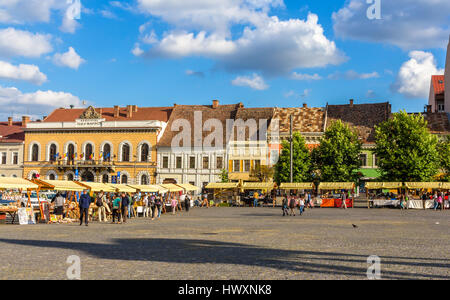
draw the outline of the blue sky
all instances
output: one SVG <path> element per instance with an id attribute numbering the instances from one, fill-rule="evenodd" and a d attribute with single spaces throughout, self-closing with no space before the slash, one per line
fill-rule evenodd
<path id="1" fill-rule="evenodd" d="M 71 4 L 61 0 L 0 0 L 0 102 L 3 116 L 29 114 L 35 117 L 46 115 L 56 107 L 73 105 L 82 106 L 84 101 L 95 106 L 106 106 L 134 104 L 141 106 L 170 106 L 174 104 L 210 104 L 213 99 L 219 99 L 222 104 L 243 102 L 245 106 L 278 107 L 300 106 L 304 101 L 310 106 L 347 103 L 352 97 L 358 103 L 390 101 L 394 110 L 422 111 L 429 89 L 429 75 L 443 73 L 450 26 L 450 5 L 448 0 L 439 0 L 432 6 L 423 0 L 381 0 L 381 20 L 369 20 L 366 11 L 370 6 L 365 0 L 333 1 L 251 0 L 131 0 L 127 1 L 81 0 L 81 19 L 71 19 L 70 9 L 76 8 L 76 0 Z"/>

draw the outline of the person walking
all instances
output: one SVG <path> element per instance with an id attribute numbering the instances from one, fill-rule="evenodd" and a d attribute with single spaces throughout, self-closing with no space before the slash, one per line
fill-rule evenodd
<path id="1" fill-rule="evenodd" d="M 295 199 L 292 195 L 289 202 L 290 216 L 295 216 Z"/>
<path id="2" fill-rule="evenodd" d="M 105 195 L 103 190 L 101 190 L 96 199 L 96 204 L 98 208 L 97 210 L 97 214 L 99 219 L 99 222 L 102 222 L 102 216 L 105 222 L 107 221 L 106 212 L 106 207 L 105 209 L 106 201 L 106 195 Z"/>
<path id="3" fill-rule="evenodd" d="M 186 212 L 189 212 L 191 203 L 190 203 L 191 201 L 189 195 L 185 195 L 185 208 Z"/>
<path id="4" fill-rule="evenodd" d="M 126 223 L 128 214 L 128 207 L 130 203 L 129 198 L 126 194 L 125 192 L 122 193 L 121 202 L 121 209 L 122 223 Z"/>
<path id="5" fill-rule="evenodd" d="M 254 199 L 253 203 L 253 207 L 257 207 L 258 206 L 259 194 L 257 191 L 255 191 L 253 197 Z"/>
<path id="6" fill-rule="evenodd" d="M 438 197 L 437 199 L 438 205 L 440 208 L 440 210 L 443 210 L 443 197 L 441 192 L 438 193 Z"/>
<path id="7" fill-rule="evenodd" d="M 300 196 L 299 203 L 299 212 L 301 217 L 304 211 L 305 202 L 303 198 L 301 197 Z M 306 199 L 306 196 L 305 197 Z"/>
<path id="8" fill-rule="evenodd" d="M 155 200 L 155 204 L 154 211 L 152 219 L 153 221 L 156 217 L 157 218 L 159 219 L 161 215 L 161 210 L 162 202 L 161 197 L 162 196 L 158 195 Z"/>
<path id="9" fill-rule="evenodd" d="M 146 193 L 143 197 L 142 204 L 143 202 L 143 216 L 144 218 L 148 218 L 149 216 L 150 207 L 149 202 L 149 198 L 147 194 Z"/>
<path id="10" fill-rule="evenodd" d="M 51 201 L 55 203 L 55 215 L 57 216 L 57 220 L 60 221 L 62 220 L 64 212 L 64 207 L 65 199 L 60 192 L 58 192 L 55 197 L 55 198 Z"/>
<path id="11" fill-rule="evenodd" d="M 439 205 L 438 200 L 438 195 L 436 191 L 433 196 L 433 205 L 434 203 L 433 209 L 436 210 L 437 210 L 437 209 Z"/>
<path id="12" fill-rule="evenodd" d="M 341 198 L 342 203 L 341 204 L 341 208 L 347 209 L 346 198 L 347 200 L 347 195 L 346 191 L 342 191 Z"/>
<path id="13" fill-rule="evenodd" d="M 121 204 L 122 200 L 119 194 L 113 196 L 114 200 L 112 202 L 112 224 L 115 224 L 115 219 L 117 216 L 118 224 L 121 224 L 121 213 L 120 215 L 121 208 Z"/>
<path id="14" fill-rule="evenodd" d="M 91 202 L 91 198 L 87 192 L 87 190 L 83 190 L 83 194 L 80 197 L 79 203 L 80 211 L 80 226 L 81 226 L 83 222 L 83 218 L 84 216 L 84 221 L 86 226 L 88 226 L 89 210 L 89 209 Z"/>
<path id="15" fill-rule="evenodd" d="M 283 199 L 282 204 L 283 217 L 287 215 L 288 215 L 288 199 L 286 195 Z"/>
<path id="16" fill-rule="evenodd" d="M 175 215 L 177 210 L 178 202 L 175 196 L 173 194 L 171 202 L 172 211 L 172 214 Z"/>

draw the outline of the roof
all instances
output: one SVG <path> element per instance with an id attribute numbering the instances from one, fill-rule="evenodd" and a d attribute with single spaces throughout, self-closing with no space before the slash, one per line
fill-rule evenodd
<path id="1" fill-rule="evenodd" d="M 127 107 L 119 107 L 119 117 L 115 118 L 114 115 L 114 107 L 108 107 L 106 108 L 95 108 L 95 112 L 98 113 L 102 112 L 100 117 L 108 121 L 142 121 L 151 120 L 167 122 L 169 118 L 173 108 L 171 107 L 138 107 L 136 112 L 134 112 L 130 118 L 127 118 Z M 54 110 L 49 116 L 45 118 L 42 122 L 46 123 L 49 122 L 74 122 L 87 110 L 86 108 L 76 109 L 70 109 L 60 108 Z"/>
<path id="2" fill-rule="evenodd" d="M 0 122 L 0 143 L 20 143 L 24 141 L 24 133 L 22 125 L 22 122 L 14 122 L 13 121 L 12 126 L 8 126 L 8 122 Z"/>
<path id="3" fill-rule="evenodd" d="M 249 134 L 250 130 L 247 126 L 245 129 L 245 141 L 249 141 L 249 140 L 253 141 L 257 140 L 259 141 L 261 137 L 265 141 L 268 139 L 260 136 L 260 130 L 259 132 L 261 121 L 267 121 L 267 131 L 274 115 L 274 108 L 249 108 L 239 107 L 236 116 L 235 120 L 242 120 L 245 122 L 249 120 L 255 120 L 256 126 L 256 136 L 251 138 L 250 138 Z M 234 139 L 234 141 L 241 141 L 237 135 L 237 127 L 236 129 Z"/>
<path id="4" fill-rule="evenodd" d="M 193 132 L 194 128 L 194 112 L 202 112 L 202 127 L 206 121 L 210 119 L 217 119 L 222 123 L 223 133 L 223 142 L 225 143 L 227 139 L 226 136 L 226 120 L 230 119 L 234 120 L 239 106 L 239 104 L 234 105 L 218 105 L 216 109 L 209 105 L 176 105 L 173 110 L 164 133 L 157 146 L 164 147 L 168 147 L 172 146 L 172 139 L 179 134 L 179 131 L 172 131 L 172 126 L 176 120 L 187 120 L 190 124 Z M 212 132 L 202 130 L 202 141 Z M 194 147 L 194 133 L 191 131 L 191 147 Z M 181 144 L 180 147 L 184 147 L 186 145 Z"/>
<path id="5" fill-rule="evenodd" d="M 22 178 L 8 177 L 0 177 L 0 189 L 38 189 L 39 187 L 38 185 L 28 180 Z"/>
<path id="6" fill-rule="evenodd" d="M 349 125 L 356 128 L 360 138 L 362 138 L 364 143 L 375 143 L 375 127 L 381 123 L 389 119 L 391 111 L 391 107 L 388 101 L 384 103 L 365 104 L 331 105 L 327 105 L 327 129 L 335 121 L 340 120 Z"/>
<path id="7" fill-rule="evenodd" d="M 445 76 L 443 75 L 433 75 L 432 78 L 432 87 L 433 85 L 435 95 L 442 94 L 444 93 L 445 89 Z"/>
<path id="8" fill-rule="evenodd" d="M 404 186 L 402 182 L 368 182 L 365 184 L 365 188 L 369 190 L 376 189 L 392 189 L 403 188 L 403 186 Z"/>
<path id="9" fill-rule="evenodd" d="M 233 182 L 235 183 L 209 183 L 206 187 L 206 189 L 232 189 L 237 188 L 239 184 L 238 182 Z"/>
<path id="10" fill-rule="evenodd" d="M 444 112 L 445 113 L 425 113 L 423 114 L 425 119 L 428 123 L 428 127 L 431 132 L 434 133 L 450 133 L 450 122 L 448 114 Z"/>
<path id="11" fill-rule="evenodd" d="M 280 189 L 285 190 L 313 190 L 314 188 L 314 183 L 310 182 L 305 182 L 303 183 L 281 183 L 280 185 Z"/>
<path id="12" fill-rule="evenodd" d="M 304 107 L 300 108 L 275 108 L 274 116 L 273 119 L 278 119 L 279 125 L 279 133 L 286 133 L 290 131 L 290 115 L 294 116 L 293 117 L 293 128 L 294 132 L 309 133 L 320 133 L 324 131 L 324 127 L 326 116 L 325 110 L 322 108 L 310 108 Z"/>
<path id="13" fill-rule="evenodd" d="M 353 190 L 355 187 L 355 183 L 351 182 L 321 182 L 319 185 L 319 190 L 339 190 L 337 189 Z"/>

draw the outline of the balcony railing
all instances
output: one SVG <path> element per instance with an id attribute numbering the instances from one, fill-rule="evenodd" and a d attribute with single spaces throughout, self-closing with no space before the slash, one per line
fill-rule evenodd
<path id="1" fill-rule="evenodd" d="M 59 160 L 57 161 L 29 161 L 25 163 L 29 164 L 50 165 L 52 166 L 69 168 L 74 167 L 112 167 L 127 164 L 139 166 L 149 166 L 156 167 L 156 162 L 151 161 L 145 162 L 147 161 L 127 161 L 105 160 Z"/>

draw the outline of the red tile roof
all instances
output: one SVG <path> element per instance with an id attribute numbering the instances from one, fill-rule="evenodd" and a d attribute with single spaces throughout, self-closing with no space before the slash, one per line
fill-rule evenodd
<path id="1" fill-rule="evenodd" d="M 114 108 L 110 107 L 106 108 L 94 108 L 98 114 L 102 109 L 102 117 L 107 121 L 140 121 L 155 120 L 160 121 L 167 122 L 173 109 L 172 107 L 138 107 L 137 112 L 133 112 L 132 117 L 127 119 L 127 108 L 123 107 L 119 108 L 119 117 L 115 118 L 114 115 Z M 61 108 L 53 111 L 48 117 L 43 120 L 43 122 L 73 122 L 77 119 L 83 114 L 86 109 L 85 108 L 79 109 L 65 109 Z"/>
<path id="2" fill-rule="evenodd" d="M 442 94 L 444 93 L 445 89 L 445 76 L 443 75 L 433 75 L 432 78 L 432 84 L 434 88 L 434 91 L 435 95 Z"/>
<path id="3" fill-rule="evenodd" d="M 8 122 L 0 122 L 0 143 L 20 143 L 24 141 L 24 133 L 22 125 L 22 122 L 13 122 L 12 126 L 8 126 Z"/>

